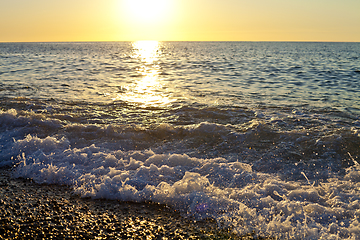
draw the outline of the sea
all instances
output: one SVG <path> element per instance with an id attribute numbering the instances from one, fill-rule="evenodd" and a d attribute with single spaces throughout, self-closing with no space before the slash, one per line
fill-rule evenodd
<path id="1" fill-rule="evenodd" d="M 220 228 L 227 228 L 240 236 L 250 234 L 256 237 L 271 237 L 279 239 L 360 239 L 360 43 L 284 42 L 173 42 L 140 41 L 134 42 L 6 43 L 0 43 L 0 167 L 13 167 L 12 177 L 30 179 L 40 184 L 70 185 L 75 195 L 88 198 L 164 204 L 197 221 L 208 219 L 214 219 Z"/>

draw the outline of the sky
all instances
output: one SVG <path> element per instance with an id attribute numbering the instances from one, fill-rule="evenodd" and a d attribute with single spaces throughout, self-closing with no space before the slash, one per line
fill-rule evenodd
<path id="1" fill-rule="evenodd" d="M 51 42 L 74 41 L 128 41 L 147 40 L 170 41 L 311 41 L 360 42 L 360 0 L 0 0 L 0 42 Z"/>

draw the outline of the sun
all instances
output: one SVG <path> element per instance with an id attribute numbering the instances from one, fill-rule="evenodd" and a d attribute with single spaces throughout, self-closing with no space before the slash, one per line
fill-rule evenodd
<path id="1" fill-rule="evenodd" d="M 167 40 L 171 34 L 169 30 L 173 29 L 173 27 L 177 25 L 179 17 L 179 7 L 178 1 L 174 0 L 118 0 L 117 20 L 119 22 L 118 35 L 122 38 L 130 41 L 147 40 Z"/>
<path id="2" fill-rule="evenodd" d="M 140 24 L 152 24 L 160 22 L 165 20 L 170 6 L 171 0 L 124 0 L 124 7 L 129 19 L 133 22 Z"/>

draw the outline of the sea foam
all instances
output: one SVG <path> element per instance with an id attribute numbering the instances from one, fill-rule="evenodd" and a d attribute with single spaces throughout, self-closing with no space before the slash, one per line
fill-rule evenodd
<path id="1" fill-rule="evenodd" d="M 0 43 L 0 166 L 14 166 L 14 176 L 32 179 L 39 183 L 71 185 L 74 193 L 84 197 L 115 199 L 130 201 L 164 203 L 195 219 L 214 218 L 221 227 L 228 227 L 240 234 L 251 234 L 282 239 L 359 239 L 360 179 L 358 159 L 360 155 L 360 106 L 359 61 L 354 61 L 360 48 L 359 43 L 171 42 L 160 42 L 150 52 L 131 42 L 103 43 Z M 143 56 L 153 54 L 149 62 Z"/>
<path id="2" fill-rule="evenodd" d="M 80 148 L 72 148 L 66 138 L 48 137 L 44 138 L 28 135 L 24 139 L 15 141 L 14 148 L 26 150 L 19 156 L 17 166 L 14 173 L 15 177 L 30 178 L 39 183 L 72 185 L 74 193 L 84 197 L 101 198 L 140 202 L 155 202 L 169 205 L 196 219 L 213 218 L 217 220 L 220 227 L 230 227 L 240 235 L 252 232 L 260 236 L 275 236 L 279 238 L 292 238 L 313 239 L 317 238 L 336 239 L 359 239 L 360 231 L 358 218 L 360 214 L 359 208 L 360 204 L 360 168 L 356 165 L 349 167 L 343 177 L 332 178 L 315 185 L 308 181 L 284 181 L 275 174 L 261 173 L 253 170 L 253 166 L 240 162 L 230 162 L 224 158 L 205 159 L 192 157 L 185 154 L 156 154 L 152 150 L 132 151 L 111 150 L 93 145 Z"/>

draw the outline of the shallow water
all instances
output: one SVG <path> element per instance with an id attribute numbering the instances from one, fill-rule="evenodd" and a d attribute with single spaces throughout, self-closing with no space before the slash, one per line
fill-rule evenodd
<path id="1" fill-rule="evenodd" d="M 150 201 L 168 204 L 186 214 L 200 219 L 211 217 L 218 221 L 219 226 L 231 227 L 239 234 L 255 233 L 261 236 L 274 236 L 280 238 L 325 239 L 359 239 L 360 233 L 360 169 L 358 161 L 360 153 L 360 43 L 262 43 L 240 42 L 115 42 L 111 43 L 0 43 L 0 157 L 1 165 L 16 165 L 15 176 L 31 178 L 40 183 L 67 184 L 73 186 L 74 192 L 86 197 L 116 199 L 139 202 Z"/>

